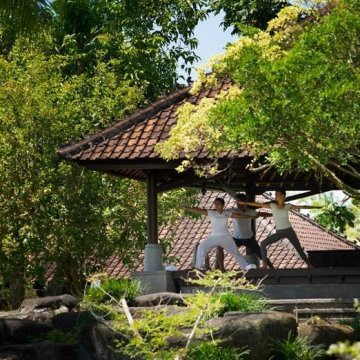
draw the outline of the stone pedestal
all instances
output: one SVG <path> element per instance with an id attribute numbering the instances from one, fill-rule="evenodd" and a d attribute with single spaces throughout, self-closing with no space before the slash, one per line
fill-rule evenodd
<path id="1" fill-rule="evenodd" d="M 159 271 L 163 269 L 162 258 L 162 249 L 160 244 L 146 244 L 145 246 L 144 259 L 144 271 L 146 272 L 150 272 Z"/>
<path id="2" fill-rule="evenodd" d="M 131 278 L 134 280 L 139 280 L 142 286 L 142 294 L 147 294 L 165 292 L 175 292 L 175 287 L 172 272 L 162 270 L 160 271 L 154 271 L 136 272 L 132 273 Z"/>

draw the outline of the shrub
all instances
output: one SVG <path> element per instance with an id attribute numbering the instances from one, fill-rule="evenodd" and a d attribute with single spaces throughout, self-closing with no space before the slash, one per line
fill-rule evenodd
<path id="1" fill-rule="evenodd" d="M 103 279 L 99 276 L 95 276 L 90 279 L 91 284 L 86 293 L 84 297 L 84 302 L 89 303 L 98 304 L 96 305 L 105 304 L 109 304 L 115 301 L 119 301 L 123 297 L 125 297 L 126 301 L 130 304 L 134 301 L 135 297 L 141 293 L 141 287 L 140 282 L 136 281 L 126 278 L 119 279 L 115 278 L 107 278 L 106 275 Z"/>
<path id="2" fill-rule="evenodd" d="M 225 360 L 243 360 L 245 355 L 249 354 L 248 350 L 226 347 L 219 347 L 219 344 L 215 342 L 198 342 L 193 344 L 193 346 L 189 349 L 188 356 L 188 360 L 220 360 L 218 359 Z"/>
<path id="3" fill-rule="evenodd" d="M 221 309 L 217 312 L 216 316 L 223 316 L 227 312 L 233 311 L 252 312 L 260 312 L 270 310 L 264 299 L 253 293 L 241 293 L 227 292 L 225 293 L 215 294 L 213 297 L 214 299 L 219 300 L 222 305 Z"/>
<path id="4" fill-rule="evenodd" d="M 324 356 L 325 350 L 321 346 L 317 345 L 309 345 L 305 338 L 299 337 L 295 337 L 290 334 L 287 339 L 279 340 L 274 341 L 273 346 L 273 356 L 269 359 L 278 360 L 312 360 L 319 359 Z"/>
<path id="5" fill-rule="evenodd" d="M 329 355 L 335 355 L 337 359 L 352 360 L 360 360 L 360 342 L 356 342 L 352 344 L 350 342 L 346 341 L 344 342 L 339 342 L 336 344 L 332 344 L 329 348 L 326 353 Z"/>
<path id="6" fill-rule="evenodd" d="M 30 337 L 29 340 L 31 342 L 36 343 L 48 340 L 60 343 L 64 343 L 77 344 L 78 342 L 78 338 L 79 334 L 78 329 L 73 329 L 72 331 L 68 332 L 64 332 L 58 329 L 54 329 L 45 334 L 35 335 Z"/>

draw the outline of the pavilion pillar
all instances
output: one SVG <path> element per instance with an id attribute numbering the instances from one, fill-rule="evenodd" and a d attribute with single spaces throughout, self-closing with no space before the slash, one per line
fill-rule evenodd
<path id="1" fill-rule="evenodd" d="M 161 246 L 158 242 L 158 204 L 157 200 L 156 177 L 155 173 L 150 171 L 147 176 L 147 244 L 145 245 L 144 260 L 144 271 L 155 271 L 162 270 L 162 250 Z"/>
<path id="2" fill-rule="evenodd" d="M 251 202 L 255 202 L 256 198 L 256 192 L 255 183 L 253 178 L 250 173 L 249 175 L 248 173 L 247 179 L 245 192 L 246 192 L 247 201 Z M 252 230 L 254 234 L 255 240 L 256 238 L 256 219 L 253 219 L 251 220 L 252 224 Z M 248 249 L 247 247 L 247 251 L 248 253 Z"/>
<path id="3" fill-rule="evenodd" d="M 253 182 L 251 176 L 249 176 L 249 180 L 247 181 L 246 188 L 246 193 L 247 201 L 254 202 L 256 199 L 256 190 L 254 184 L 254 180 Z M 257 265 L 259 265 L 257 257 L 252 252 L 247 246 L 246 249 L 246 254 L 247 256 L 251 256 Z M 251 221 L 251 225 L 255 240 L 256 238 L 256 219 L 252 219 Z"/>

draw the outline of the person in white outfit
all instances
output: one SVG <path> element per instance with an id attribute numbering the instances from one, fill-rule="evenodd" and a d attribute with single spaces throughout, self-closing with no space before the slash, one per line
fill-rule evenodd
<path id="1" fill-rule="evenodd" d="M 232 208 L 228 210 L 238 213 L 242 215 L 248 215 L 248 217 L 239 218 L 235 216 L 232 220 L 233 226 L 233 239 L 237 247 L 245 246 L 251 250 L 251 254 L 256 255 L 261 261 L 261 252 L 260 247 L 255 237 L 252 227 L 252 219 L 255 217 L 271 217 L 271 213 L 265 212 L 258 212 L 244 205 L 237 204 L 237 208 Z M 218 246 L 216 255 L 217 263 L 217 267 L 222 270 L 224 270 L 224 253 L 222 248 Z M 237 193 L 234 200 L 246 201 L 246 195 L 242 193 Z M 271 261 L 267 257 L 267 265 L 271 268 L 273 268 Z"/>
<path id="2" fill-rule="evenodd" d="M 241 269 L 249 270 L 250 269 L 256 268 L 256 265 L 248 263 L 245 258 L 241 255 L 228 229 L 228 219 L 233 217 L 240 218 L 253 218 L 247 215 L 242 215 L 232 211 L 224 210 L 224 199 L 220 198 L 216 198 L 214 202 L 215 210 L 209 210 L 197 207 L 185 207 L 185 210 L 209 216 L 211 224 L 211 233 L 208 238 L 200 242 L 197 249 L 195 267 L 202 270 L 205 256 L 212 248 L 220 246 L 233 256 L 238 263 Z"/>
<path id="3" fill-rule="evenodd" d="M 302 248 L 299 240 L 289 221 L 289 211 L 291 210 L 308 209 L 321 208 L 321 206 L 300 205 L 293 205 L 289 203 L 285 203 L 286 191 L 282 188 L 275 191 L 275 202 L 265 203 L 254 202 L 238 201 L 236 202 L 239 204 L 271 209 L 276 227 L 276 232 L 268 237 L 260 243 L 262 263 L 263 262 L 262 268 L 267 268 L 266 258 L 267 260 L 267 246 L 284 238 L 288 238 L 288 239 L 305 262 L 309 268 L 312 268 L 312 264 L 310 263 L 309 259 Z"/>

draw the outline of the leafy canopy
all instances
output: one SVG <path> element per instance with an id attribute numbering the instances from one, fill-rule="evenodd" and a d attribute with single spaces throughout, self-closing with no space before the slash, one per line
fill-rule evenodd
<path id="1" fill-rule="evenodd" d="M 207 66 L 212 68 L 213 73 L 207 76 L 204 70 L 200 71 L 198 81 L 194 84 L 193 91 L 198 91 L 201 87 L 216 83 L 218 77 L 231 77 L 235 83 L 227 94 L 220 94 L 217 99 L 204 99 L 198 107 L 187 104 L 180 110 L 178 125 L 174 128 L 168 141 L 157 148 L 165 159 L 176 158 L 183 150 L 191 161 L 191 152 L 203 146 L 212 151 L 214 158 L 224 148 L 236 150 L 243 147 L 250 149 L 257 156 L 266 152 L 269 166 L 274 166 L 281 172 L 297 169 L 301 171 L 314 170 L 332 180 L 337 186 L 355 197 L 360 197 L 359 193 L 352 185 L 354 180 L 359 181 L 360 146 L 359 142 L 360 124 L 358 120 L 360 98 L 359 64 L 360 14 L 358 2 L 350 0 L 342 0 L 336 5 L 330 4 L 317 10 L 292 6 L 282 9 L 276 19 L 270 21 L 266 31 L 258 31 L 231 44 L 221 56 L 213 58 Z M 348 177 L 347 182 L 339 179 L 339 173 Z M 198 128 L 201 134 L 198 138 Z"/>

